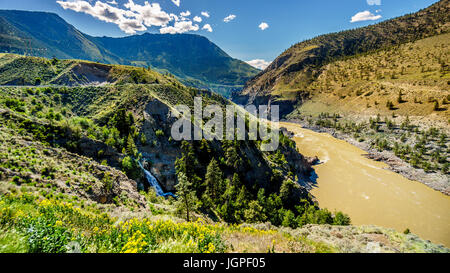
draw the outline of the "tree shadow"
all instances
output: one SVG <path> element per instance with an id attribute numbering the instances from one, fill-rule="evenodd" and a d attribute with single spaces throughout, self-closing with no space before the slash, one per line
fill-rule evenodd
<path id="1" fill-rule="evenodd" d="M 443 107 L 438 107 L 440 108 L 434 109 L 434 111 L 439 112 L 447 111 L 447 108 Z"/>
<path id="2" fill-rule="evenodd" d="M 302 178 L 304 179 L 299 179 L 298 183 L 309 191 L 313 189 L 318 187 L 318 185 L 317 181 L 319 177 L 314 169 L 309 173 L 309 176 Z M 324 163 L 320 163 L 318 164 L 322 164 Z M 316 165 L 318 165 L 317 163 Z"/>

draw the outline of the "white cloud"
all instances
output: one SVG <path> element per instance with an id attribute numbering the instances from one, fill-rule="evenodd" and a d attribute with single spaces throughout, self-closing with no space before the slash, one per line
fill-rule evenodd
<path id="1" fill-rule="evenodd" d="M 183 17 L 187 17 L 191 15 L 191 13 L 189 10 L 185 12 L 181 12 L 180 15 Z"/>
<path id="2" fill-rule="evenodd" d="M 208 32 L 212 32 L 213 30 L 211 26 L 209 25 L 211 24 L 205 24 L 202 29 L 208 31 Z"/>
<path id="3" fill-rule="evenodd" d="M 172 20 L 176 21 L 175 22 L 179 21 L 179 17 L 176 15 L 172 13 L 168 16 L 170 16 Z"/>
<path id="4" fill-rule="evenodd" d="M 372 6 L 373 5 L 381 5 L 381 0 L 367 0 L 367 4 Z"/>
<path id="5" fill-rule="evenodd" d="M 180 0 L 172 0 L 172 1 L 175 5 L 179 7 L 180 5 Z"/>
<path id="6" fill-rule="evenodd" d="M 146 1 L 144 5 L 135 4 L 132 0 L 128 0 L 130 1 L 126 4 L 124 6 L 136 14 L 135 17 L 143 22 L 143 24 L 149 27 L 154 26 L 166 26 L 172 19 L 170 15 L 161 9 L 160 5 L 157 3 L 152 4 Z"/>
<path id="7" fill-rule="evenodd" d="M 147 30 L 147 27 L 155 26 L 160 27 L 165 27 L 171 21 L 175 19 L 170 15 L 161 9 L 160 5 L 157 2 L 152 4 L 146 1 L 144 5 L 135 4 L 133 0 L 130 0 L 123 6 L 127 9 L 121 9 L 100 1 L 95 2 L 93 7 L 89 2 L 77 0 L 78 1 L 56 1 L 63 9 L 69 9 L 78 12 L 82 12 L 90 15 L 102 21 L 118 25 L 120 29 L 128 34 L 133 34 L 139 31 L 143 31 Z"/>
<path id="8" fill-rule="evenodd" d="M 73 1 L 69 2 L 61 1 L 56 1 L 62 8 L 67 9 L 73 10 L 77 12 L 82 12 L 90 15 L 102 21 L 117 24 L 120 28 L 122 30 L 127 33 L 132 34 L 137 31 L 141 31 L 146 30 L 146 28 L 141 20 L 137 19 L 137 14 L 129 10 L 124 10 L 117 8 L 105 3 L 98 1 L 93 7 L 89 2 L 83 1 Z"/>
<path id="9" fill-rule="evenodd" d="M 230 14 L 229 16 L 225 17 L 223 21 L 227 23 L 235 19 L 236 17 L 236 15 Z"/>
<path id="10" fill-rule="evenodd" d="M 195 16 L 193 19 L 194 21 L 199 23 L 202 22 L 202 18 L 198 16 Z"/>
<path id="11" fill-rule="evenodd" d="M 364 12 L 359 12 L 352 17 L 351 19 L 351 23 L 359 22 L 364 21 L 373 20 L 377 20 L 383 17 L 380 15 L 376 15 L 372 13 L 369 11 L 362 11 Z"/>
<path id="12" fill-rule="evenodd" d="M 72 10 L 76 12 L 82 12 L 90 15 L 102 21 L 118 25 L 121 30 L 128 34 L 134 34 L 139 31 L 145 31 L 150 27 L 160 27 L 160 33 L 182 33 L 190 31 L 197 31 L 201 28 L 190 20 L 186 18 L 191 15 L 190 11 L 183 12 L 178 16 L 172 13 L 165 12 L 158 3 L 152 3 L 145 1 L 143 5 L 136 4 L 133 0 L 129 0 L 124 4 L 124 8 L 119 8 L 111 5 L 117 4 L 115 0 L 108 1 L 108 3 L 100 1 L 96 1 L 94 5 L 87 1 L 79 0 L 62 0 L 56 1 L 62 8 Z M 181 0 L 172 0 L 176 6 Z M 196 16 L 196 22 L 200 22 L 201 17 Z M 173 26 L 168 26 L 173 21 Z"/>
<path id="13" fill-rule="evenodd" d="M 259 69 L 263 70 L 267 68 L 270 64 L 271 63 L 262 59 L 257 59 L 245 62 L 252 66 Z"/>
<path id="14" fill-rule="evenodd" d="M 261 30 L 264 30 L 270 27 L 269 26 L 267 23 L 263 22 L 258 26 Z"/>
<path id="15" fill-rule="evenodd" d="M 174 23 L 174 26 L 167 26 L 160 29 L 160 33 L 163 34 L 173 34 L 182 33 L 190 31 L 197 31 L 199 30 L 199 26 L 196 24 L 194 25 L 192 21 L 180 21 Z"/>
<path id="16" fill-rule="evenodd" d="M 204 11 L 200 13 L 202 14 L 201 15 L 208 18 L 210 17 L 209 12 Z"/>

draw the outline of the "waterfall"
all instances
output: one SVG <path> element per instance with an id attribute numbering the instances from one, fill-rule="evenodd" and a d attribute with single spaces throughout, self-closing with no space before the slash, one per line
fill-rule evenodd
<path id="1" fill-rule="evenodd" d="M 140 161 L 139 160 L 139 165 L 144 172 L 147 181 L 156 191 L 157 196 L 162 196 L 164 197 L 171 196 L 175 198 L 177 197 L 173 194 L 169 192 L 170 193 L 164 193 L 156 178 L 147 170 L 143 167 Z"/>

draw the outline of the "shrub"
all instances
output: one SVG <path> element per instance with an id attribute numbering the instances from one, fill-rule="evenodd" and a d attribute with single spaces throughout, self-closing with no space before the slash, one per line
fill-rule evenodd
<path id="1" fill-rule="evenodd" d="M 282 226 L 287 227 L 296 228 L 297 226 L 297 224 L 294 213 L 290 210 L 286 210 L 283 217 Z"/>
<path id="2" fill-rule="evenodd" d="M 53 167 L 47 166 L 46 168 L 45 166 L 41 172 L 41 175 L 43 176 L 50 177 L 48 178 L 54 179 L 55 177 L 55 173 L 54 175 L 55 169 Z"/>
<path id="3" fill-rule="evenodd" d="M 29 224 L 27 229 L 29 234 L 28 240 L 29 250 L 32 253 L 66 253 L 66 246 L 72 236 L 70 232 L 66 228 L 62 227 L 62 221 L 57 221 L 54 217 L 44 216 L 36 219 L 32 219 Z"/>
<path id="4" fill-rule="evenodd" d="M 122 170 L 126 173 L 129 178 L 133 179 L 137 179 L 140 175 L 140 169 L 136 161 L 129 156 L 126 157 L 122 159 Z"/>
<path id="5" fill-rule="evenodd" d="M 344 214 L 341 212 L 337 212 L 333 220 L 333 224 L 336 225 L 342 225 L 342 226 L 346 225 L 350 225 L 351 221 L 349 216 Z"/>
<path id="6" fill-rule="evenodd" d="M 400 90 L 397 100 L 397 102 L 400 104 L 405 102 L 403 99 L 403 95 L 401 91 Z"/>
<path id="7" fill-rule="evenodd" d="M 14 176 L 12 179 L 12 183 L 17 184 L 15 185 L 20 185 L 21 183 L 21 178 L 18 176 Z"/>
<path id="8" fill-rule="evenodd" d="M 157 130 L 155 133 L 158 138 L 163 137 L 164 136 L 164 132 L 161 130 Z"/>
<path id="9" fill-rule="evenodd" d="M 145 135 L 146 134 L 141 134 L 141 140 L 140 138 L 141 144 L 145 146 L 147 143 L 147 139 Z"/>
<path id="10" fill-rule="evenodd" d="M 13 229 L 8 229 L 6 230 L 0 230 L 0 253 L 27 253 L 28 251 L 26 240 L 26 237 L 22 234 L 20 234 L 17 230 Z"/>
<path id="11" fill-rule="evenodd" d="M 21 101 L 17 99 L 8 98 L 4 100 L 4 103 L 6 106 L 7 107 L 14 111 L 21 112 L 25 112 L 25 102 Z"/>
<path id="12" fill-rule="evenodd" d="M 389 110 L 394 110 L 394 105 L 391 101 L 387 101 L 386 106 Z"/>

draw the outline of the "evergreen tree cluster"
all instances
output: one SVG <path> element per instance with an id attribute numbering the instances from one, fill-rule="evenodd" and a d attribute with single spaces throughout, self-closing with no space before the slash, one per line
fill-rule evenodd
<path id="1" fill-rule="evenodd" d="M 350 225 L 350 218 L 340 212 L 333 214 L 327 210 L 320 209 L 313 203 L 308 195 L 304 195 L 298 184 L 291 179 L 284 178 L 280 171 L 273 169 L 271 174 L 267 178 L 269 187 L 256 187 L 265 183 L 257 183 L 248 180 L 244 174 L 248 171 L 248 167 L 245 163 L 248 159 L 241 149 L 237 142 L 221 142 L 222 146 L 215 152 L 212 142 L 203 140 L 192 142 L 182 142 L 181 147 L 183 152 L 176 162 L 176 167 L 178 178 L 177 193 L 179 197 L 178 204 L 179 211 L 188 220 L 192 220 L 192 212 L 197 209 L 210 215 L 214 215 L 226 222 L 237 224 L 245 222 L 249 223 L 268 222 L 278 226 L 284 226 L 293 228 L 300 227 L 306 224 L 327 224 Z M 288 145 L 292 145 L 287 140 L 283 140 Z M 203 165 L 202 162 L 210 162 Z M 206 170 L 202 166 L 207 166 Z M 273 187 L 274 183 L 277 187 Z"/>

